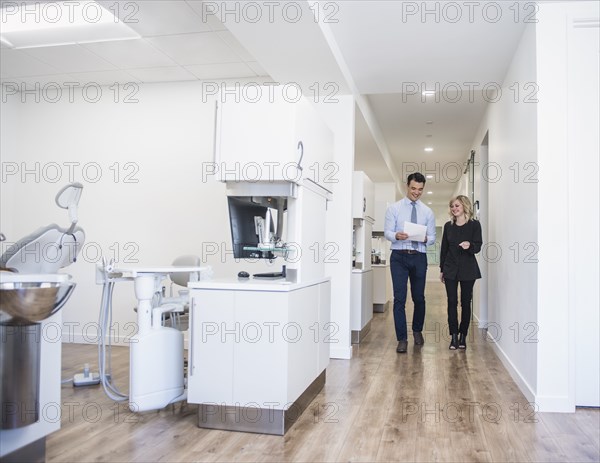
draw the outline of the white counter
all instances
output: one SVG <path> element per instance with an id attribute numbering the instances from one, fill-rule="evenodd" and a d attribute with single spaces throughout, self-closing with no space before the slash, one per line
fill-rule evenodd
<path id="1" fill-rule="evenodd" d="M 353 268 L 352 271 L 353 274 L 362 274 L 371 271 L 371 269 L 361 269 Z"/>
<path id="2" fill-rule="evenodd" d="M 191 282 L 188 284 L 188 288 L 193 289 L 223 290 L 242 291 L 291 292 L 296 291 L 307 287 L 321 284 L 331 280 L 328 277 L 306 282 L 300 283 L 291 282 L 284 279 L 277 279 L 239 278 L 219 278 L 205 281 Z"/>

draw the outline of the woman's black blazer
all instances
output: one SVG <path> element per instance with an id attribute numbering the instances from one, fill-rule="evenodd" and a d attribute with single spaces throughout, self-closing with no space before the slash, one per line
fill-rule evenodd
<path id="1" fill-rule="evenodd" d="M 475 255 L 481 250 L 482 244 L 482 232 L 480 223 L 476 220 L 471 220 L 460 226 L 456 225 L 449 221 L 444 225 L 440 256 L 440 269 L 445 278 L 462 281 L 479 279 L 481 276 L 480 270 Z M 467 250 L 462 249 L 458 244 L 464 241 L 468 241 L 471 245 Z"/>

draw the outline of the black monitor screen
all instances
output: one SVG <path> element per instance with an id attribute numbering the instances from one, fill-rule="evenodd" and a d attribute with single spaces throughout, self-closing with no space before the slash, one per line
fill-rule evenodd
<path id="1" fill-rule="evenodd" d="M 229 196 L 228 201 L 234 258 L 261 258 L 272 259 L 274 255 L 270 252 L 259 252 L 255 250 L 244 250 L 243 247 L 254 247 L 258 246 L 260 239 L 256 232 L 254 216 L 265 218 L 268 207 L 251 202 L 248 198 L 235 197 Z M 270 230 L 274 231 L 273 221 L 271 219 Z"/>

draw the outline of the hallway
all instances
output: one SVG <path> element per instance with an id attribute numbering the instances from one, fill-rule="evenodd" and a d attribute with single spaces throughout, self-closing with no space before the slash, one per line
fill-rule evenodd
<path id="1" fill-rule="evenodd" d="M 382 461 L 475 461 L 479 462 L 536 461 L 600 461 L 600 410 L 580 409 L 574 414 L 536 413 L 511 379 L 480 330 L 471 330 L 467 351 L 449 351 L 446 331 L 445 296 L 443 284 L 434 282 L 431 268 L 426 291 L 427 305 L 425 344 L 422 348 L 415 347 L 410 337 L 408 354 L 396 354 L 391 310 L 374 316 L 371 332 L 360 346 L 355 346 L 352 361 L 332 360 L 328 369 L 325 387 L 284 437 L 197 429 L 196 407 L 178 403 L 161 411 L 134 415 L 123 405 L 117 406 L 106 397 L 100 387 L 75 389 L 68 384 L 62 386 L 62 429 L 47 439 L 47 462 L 99 461 L 123 462 L 174 461 L 296 461 L 309 462 Z M 62 378 L 70 377 L 88 361 L 97 372 L 97 348 L 89 345 L 63 344 Z M 113 377 L 125 390 L 128 367 L 128 348 L 114 348 Z"/>

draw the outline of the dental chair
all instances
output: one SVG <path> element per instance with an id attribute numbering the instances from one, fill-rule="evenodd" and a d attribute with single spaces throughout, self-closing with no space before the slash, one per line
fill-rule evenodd
<path id="1" fill-rule="evenodd" d="M 159 297 L 157 306 L 153 310 L 153 323 L 163 322 L 167 317 L 171 327 L 182 330 L 182 323 L 181 316 L 189 313 L 189 303 L 188 305 L 189 290 L 187 290 L 187 283 L 193 281 L 199 281 L 200 277 L 199 272 L 182 272 L 178 273 L 172 273 L 169 275 L 170 283 L 169 297 L 161 296 Z M 183 255 L 176 258 L 171 265 L 176 266 L 201 266 L 201 260 L 199 256 L 193 255 Z M 179 296 L 173 296 L 173 284 L 186 288 L 178 291 Z"/>
<path id="2" fill-rule="evenodd" d="M 15 272 L 26 274 L 44 274 L 57 273 L 59 269 L 63 268 L 75 262 L 78 254 L 81 250 L 85 241 L 85 234 L 82 228 L 76 226 L 78 221 L 77 208 L 83 188 L 82 183 L 72 183 L 62 188 L 55 197 L 56 204 L 61 208 L 68 210 L 71 223 L 68 228 L 63 228 L 54 223 L 38 229 L 9 246 L 0 258 L 0 267 Z"/>
<path id="3" fill-rule="evenodd" d="M 75 287 L 70 275 L 58 271 L 74 263 L 85 241 L 84 231 L 77 224 L 77 206 L 84 186 L 79 183 L 71 183 L 60 190 L 54 199 L 58 206 L 69 211 L 70 226 L 63 228 L 54 223 L 38 229 L 14 243 L 5 244 L 6 250 L 0 257 L 0 337 L 2 341 L 0 352 L 0 381 L 2 385 L 2 411 L 1 430 L 10 429 L 11 433 L 8 442 L 15 438 L 14 429 L 32 425 L 39 426 L 23 432 L 28 436 L 46 437 L 48 424 L 37 424 L 47 420 L 40 414 L 41 384 L 50 370 L 56 368 L 60 371 L 60 350 L 52 349 L 47 346 L 52 342 L 42 336 L 42 323 L 60 310 L 69 299 Z M 39 456 L 40 448 L 37 444 L 26 455 L 34 461 L 44 461 Z M 60 401 L 60 392 L 50 385 L 45 400 L 52 398 Z M 15 406 L 22 411 L 14 414 Z M 0 232 L 0 242 L 6 238 Z M 0 446 L 5 446 L 4 439 Z M 4 456 L 1 448 L 0 455 Z"/>

